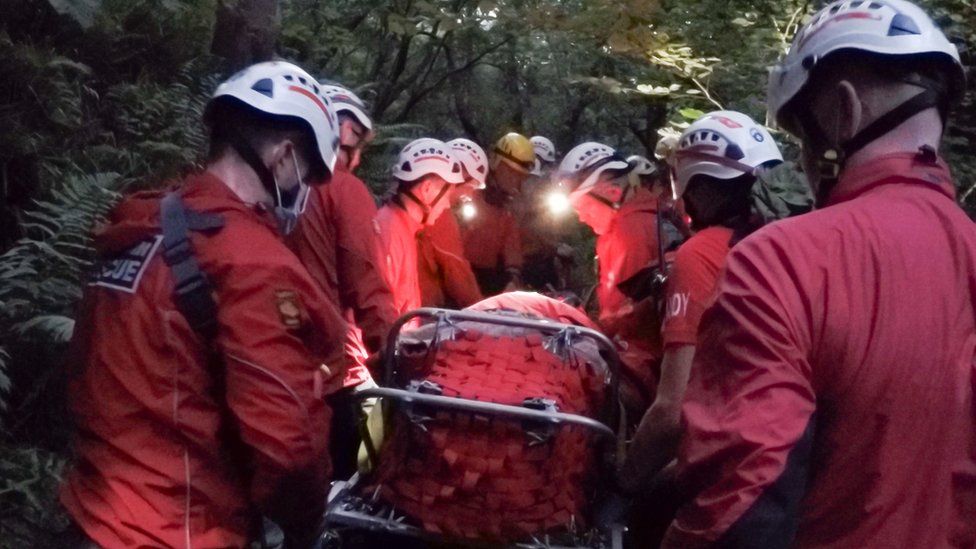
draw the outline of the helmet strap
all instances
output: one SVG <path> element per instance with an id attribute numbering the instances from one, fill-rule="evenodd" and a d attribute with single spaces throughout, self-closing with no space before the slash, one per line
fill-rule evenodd
<path id="1" fill-rule="evenodd" d="M 433 207 L 446 195 L 449 190 L 450 185 L 444 184 L 438 193 L 429 204 L 425 203 L 412 192 L 412 190 L 402 193 L 404 197 L 420 206 L 424 215 L 421 220 L 421 225 L 426 225 Z"/>
<path id="2" fill-rule="evenodd" d="M 837 183 L 847 159 L 855 154 L 871 143 L 890 132 L 915 115 L 934 107 L 938 108 L 941 116 L 945 121 L 943 95 L 935 86 L 925 83 L 911 82 L 914 84 L 925 85 L 926 89 L 874 121 L 849 140 L 838 147 L 831 147 L 824 150 L 817 160 L 817 167 L 820 178 L 816 201 L 818 206 L 825 204 L 830 194 Z M 799 114 L 803 129 L 814 143 L 828 143 L 823 131 L 813 118 L 812 114 L 805 109 Z"/>
<path id="3" fill-rule="evenodd" d="M 238 134 L 223 136 L 232 148 L 256 174 L 266 190 L 272 197 L 275 202 L 275 206 L 282 206 L 281 201 L 281 197 L 273 173 L 262 160 L 252 145 L 244 139 Z"/>
<path id="4" fill-rule="evenodd" d="M 421 220 L 421 224 L 425 225 L 430 213 L 430 206 L 424 202 L 419 198 L 410 190 L 402 193 L 402 196 L 413 202 L 419 206 L 423 212 L 423 216 Z M 400 205 L 405 206 L 404 203 Z"/>
<path id="5" fill-rule="evenodd" d="M 620 207 L 620 203 L 611 201 L 605 197 L 599 195 L 588 191 L 587 195 L 592 199 L 614 210 L 618 210 Z"/>
<path id="6" fill-rule="evenodd" d="M 509 165 L 513 167 L 513 169 L 522 173 L 528 173 L 532 170 L 533 166 L 528 166 L 529 163 L 520 160 L 508 153 L 496 147 L 494 150 L 495 154 L 502 159 L 508 160 Z"/>

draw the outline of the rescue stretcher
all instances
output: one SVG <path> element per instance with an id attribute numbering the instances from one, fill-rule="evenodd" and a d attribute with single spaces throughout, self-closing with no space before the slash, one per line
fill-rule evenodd
<path id="1" fill-rule="evenodd" d="M 610 490 L 615 459 L 622 446 L 621 411 L 618 401 L 619 359 L 611 340 L 593 329 L 510 313 L 463 311 L 422 308 L 402 316 L 390 330 L 384 358 L 383 386 L 360 391 L 357 398 L 381 401 L 386 434 L 381 447 L 375 448 L 371 436 L 364 436 L 364 446 L 373 470 L 334 483 L 326 505 L 324 546 L 349 547 L 350 534 L 367 532 L 434 546 L 621 549 L 624 528 L 614 515 L 614 497 Z M 503 387 L 493 392 L 492 381 Z"/>

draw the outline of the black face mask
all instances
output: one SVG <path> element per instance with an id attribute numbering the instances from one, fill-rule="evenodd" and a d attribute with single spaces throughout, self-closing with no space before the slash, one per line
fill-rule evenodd
<path id="1" fill-rule="evenodd" d="M 301 185 L 295 185 L 292 189 L 286 190 L 280 190 L 280 206 L 287 209 L 293 208 L 301 193 Z"/>

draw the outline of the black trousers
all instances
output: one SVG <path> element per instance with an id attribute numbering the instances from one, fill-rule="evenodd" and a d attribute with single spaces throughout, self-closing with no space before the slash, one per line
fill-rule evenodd
<path id="1" fill-rule="evenodd" d="M 330 436 L 330 452 L 333 468 L 333 478 L 339 480 L 347 480 L 356 472 L 359 448 L 361 441 L 359 426 L 362 412 L 357 399 L 353 398 L 353 387 L 348 387 L 335 393 L 329 397 L 329 404 L 332 408 L 333 414 Z"/>

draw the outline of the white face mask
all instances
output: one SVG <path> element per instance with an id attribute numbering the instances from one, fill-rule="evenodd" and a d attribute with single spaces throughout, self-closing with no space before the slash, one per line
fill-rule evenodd
<path id="1" fill-rule="evenodd" d="M 294 149 L 292 149 L 293 162 L 298 183 L 293 193 L 288 193 L 287 198 L 293 197 L 288 206 L 284 206 L 283 195 L 280 187 L 275 178 L 275 188 L 277 196 L 276 205 L 274 209 L 274 214 L 278 222 L 279 230 L 283 236 L 291 233 L 297 226 L 299 218 L 304 212 L 306 208 L 310 189 L 303 181 L 301 176 Z"/>

